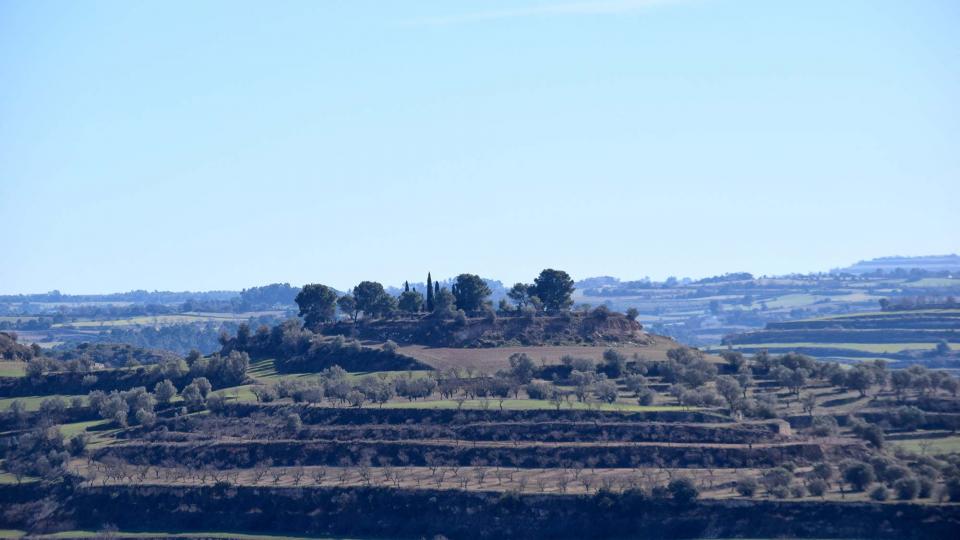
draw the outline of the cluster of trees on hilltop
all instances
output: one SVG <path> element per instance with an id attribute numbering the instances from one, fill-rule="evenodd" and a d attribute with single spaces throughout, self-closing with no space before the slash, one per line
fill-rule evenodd
<path id="1" fill-rule="evenodd" d="M 331 287 L 320 284 L 307 284 L 294 299 L 307 327 L 316 329 L 321 324 L 335 320 L 338 313 L 355 321 L 361 318 L 382 318 L 399 314 L 416 315 L 428 314 L 440 318 L 450 317 L 459 311 L 466 315 L 493 311 L 490 300 L 491 290 L 485 281 L 477 275 L 464 273 L 457 276 L 449 289 L 432 280 L 432 276 L 428 273 L 425 295 L 406 283 L 402 293 L 397 297 L 388 293 L 380 283 L 372 281 L 363 281 L 346 294 L 340 295 Z M 507 294 L 513 305 L 505 299 L 500 302 L 499 309 L 504 313 L 513 311 L 554 312 L 568 310 L 572 304 L 574 282 L 565 271 L 551 269 L 544 269 L 532 284 L 516 283 Z"/>

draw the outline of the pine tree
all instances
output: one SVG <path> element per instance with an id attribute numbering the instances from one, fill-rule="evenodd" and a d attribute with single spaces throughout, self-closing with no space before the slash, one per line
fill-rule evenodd
<path id="1" fill-rule="evenodd" d="M 427 297 L 426 301 L 427 305 L 427 311 L 431 313 L 434 309 L 434 292 L 432 284 L 431 274 L 428 271 L 427 286 L 426 284 L 427 292 Z"/>
<path id="2" fill-rule="evenodd" d="M 404 292 L 410 292 L 410 289 L 408 281 L 405 281 L 404 286 Z"/>

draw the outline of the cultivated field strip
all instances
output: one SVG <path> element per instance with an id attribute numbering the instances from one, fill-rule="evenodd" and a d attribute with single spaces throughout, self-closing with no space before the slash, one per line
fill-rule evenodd
<path id="1" fill-rule="evenodd" d="M 382 487 L 404 489 L 468 489 L 499 492 L 532 492 L 562 494 L 577 494 L 590 493 L 597 488 L 615 489 L 648 488 L 666 483 L 678 475 L 691 474 L 704 479 L 704 489 L 715 497 L 729 496 L 736 481 L 745 477 L 760 478 L 763 469 L 736 469 L 616 468 L 589 467 L 582 464 L 547 469 L 479 466 L 451 467 L 335 467 L 325 466 L 261 467 L 249 469 L 207 469 L 189 470 L 171 467 L 114 465 L 84 467 L 82 471 L 92 485 L 119 485 L 135 483 L 139 485 L 182 486 L 214 485 L 222 481 L 235 486 L 308 487 Z"/>
<path id="2" fill-rule="evenodd" d="M 342 441 L 365 440 L 397 441 L 406 440 L 494 441 L 505 442 L 652 442 L 745 444 L 781 441 L 779 433 L 783 424 L 779 422 L 761 422 L 738 424 L 709 424 L 654 422 L 585 422 L 563 421 L 529 422 L 510 421 L 506 422 L 478 422 L 462 424 L 432 424 L 305 425 L 296 432 L 296 439 Z M 260 439 L 290 437 L 282 419 L 274 416 L 256 416 L 243 419 L 205 416 L 172 421 L 166 424 L 168 440 L 211 440 L 227 438 Z"/>

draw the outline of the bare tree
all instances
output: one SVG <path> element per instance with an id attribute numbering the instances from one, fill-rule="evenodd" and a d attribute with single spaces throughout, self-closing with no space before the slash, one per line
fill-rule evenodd
<path id="1" fill-rule="evenodd" d="M 263 478 L 267 473 L 270 467 L 270 461 L 260 461 L 256 463 L 253 469 L 253 478 L 255 484 L 259 484 Z"/>
<path id="2" fill-rule="evenodd" d="M 312 469 L 311 475 L 316 485 L 321 485 L 327 474 L 327 469 L 322 466 Z"/>
<path id="3" fill-rule="evenodd" d="M 486 467 L 476 467 L 474 470 L 478 485 L 481 487 L 483 486 L 488 471 L 487 471 Z"/>
<path id="4" fill-rule="evenodd" d="M 563 471 L 557 481 L 558 487 L 561 493 L 566 493 L 570 481 L 568 475 L 567 471 Z"/>
<path id="5" fill-rule="evenodd" d="M 298 465 L 292 471 L 291 476 L 293 480 L 293 485 L 298 486 L 301 482 L 305 473 L 304 468 Z"/>

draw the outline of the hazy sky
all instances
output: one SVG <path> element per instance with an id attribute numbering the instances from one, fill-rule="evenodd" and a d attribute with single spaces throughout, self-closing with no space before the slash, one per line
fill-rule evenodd
<path id="1" fill-rule="evenodd" d="M 824 270 L 874 256 L 960 252 L 960 1 L 904 0 L 543 0 L 507 1 L 112 2 L 1 0 L 0 5 L 0 212 L 5 247 L 0 264 L 0 292 L 107 292 L 134 289 L 234 289 L 272 282 L 323 282 L 343 289 L 367 278 L 390 283 L 471 272 L 508 281 L 529 280 L 544 267 L 564 268 L 576 278 L 605 274 L 626 278 L 711 275 L 733 270 L 767 274 Z"/>

